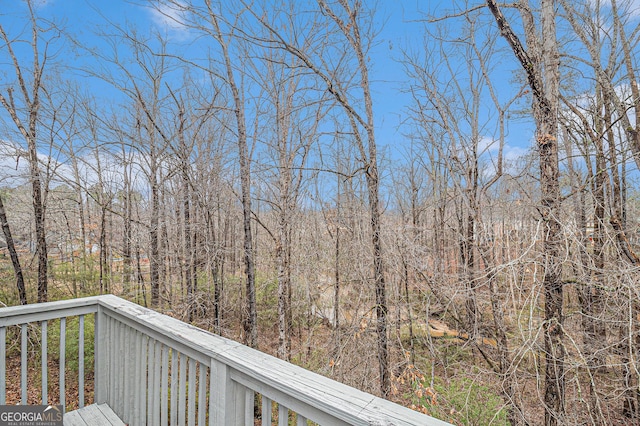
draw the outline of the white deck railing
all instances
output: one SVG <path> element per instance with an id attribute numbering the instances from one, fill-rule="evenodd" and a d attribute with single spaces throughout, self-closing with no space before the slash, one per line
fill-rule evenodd
<path id="1" fill-rule="evenodd" d="M 415 425 L 436 426 L 448 424 L 298 367 L 271 356 L 111 295 L 101 296 L 0 309 L 0 404 L 5 404 L 6 352 L 6 332 L 8 326 L 19 326 L 21 331 L 21 403 L 27 402 L 27 387 L 39 386 L 27 381 L 27 346 L 28 324 L 41 324 L 41 391 L 43 404 L 52 402 L 47 392 L 48 386 L 47 325 L 51 320 L 60 319 L 60 404 L 65 405 L 65 378 L 66 318 L 79 317 L 78 358 L 79 407 L 91 402 L 108 404 L 124 422 L 130 425 L 254 425 L 256 403 L 261 410 L 262 425 L 270 425 L 277 417 L 278 425 L 288 425 L 292 420 L 298 425 L 307 425 L 309 421 L 323 425 Z M 84 324 L 86 315 L 95 315 L 94 352 L 94 401 L 85 401 L 84 388 L 85 358 Z"/>

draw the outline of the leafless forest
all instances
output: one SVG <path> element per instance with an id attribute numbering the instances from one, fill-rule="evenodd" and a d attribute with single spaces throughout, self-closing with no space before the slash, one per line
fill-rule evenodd
<path id="1" fill-rule="evenodd" d="M 108 19 L 80 31 L 77 23 L 51 17 L 52 4 L 29 0 L 0 15 L 0 219 L 3 229 L 0 256 L 0 301 L 8 306 L 111 292 L 362 389 L 456 424 L 640 425 L 640 200 L 637 186 L 640 161 L 640 2 L 633 0 L 452 1 L 405 18 L 416 29 L 401 45 L 381 37 L 391 2 L 354 0 L 263 1 L 151 0 L 128 5 L 155 16 L 155 27 Z M 377 93 L 385 60 L 403 71 L 393 92 Z M 378 112 L 397 99 L 401 99 L 392 141 Z"/>

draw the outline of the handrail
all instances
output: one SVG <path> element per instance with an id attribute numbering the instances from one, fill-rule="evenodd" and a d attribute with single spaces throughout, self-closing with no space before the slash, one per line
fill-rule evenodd
<path id="1" fill-rule="evenodd" d="M 98 301 L 105 296 L 94 296 L 60 301 L 30 304 L 0 308 L 0 327 L 3 327 L 54 319 L 69 316 L 75 316 L 83 314 L 95 313 L 97 311 Z"/>
<path id="2" fill-rule="evenodd" d="M 62 390 L 59 394 L 58 402 L 64 407 L 66 394 L 65 390 L 66 321 L 66 317 L 79 317 L 78 352 L 78 407 L 83 407 L 85 402 L 84 387 L 84 319 L 86 314 L 95 314 L 98 309 L 99 296 L 85 298 L 0 308 L 0 404 L 6 404 L 6 328 L 12 326 L 20 326 L 21 341 L 20 346 L 20 382 L 21 394 L 20 401 L 22 405 L 27 405 L 28 387 L 35 385 L 28 382 L 28 325 L 32 323 L 40 323 L 41 335 L 41 382 L 40 387 L 42 399 L 41 404 L 48 404 L 49 400 L 48 393 L 48 344 L 47 339 L 48 321 L 60 318 L 60 339 L 59 346 L 60 350 L 59 381 L 58 388 Z"/>
<path id="3" fill-rule="evenodd" d="M 441 421 L 340 383 L 222 337 L 112 295 L 94 297 L 0 309 L 0 338 L 4 335 L 6 326 L 76 315 L 95 313 L 95 402 L 108 404 L 128 425 L 171 424 L 254 425 L 255 405 L 261 408 L 262 424 L 271 425 L 272 418 L 277 416 L 279 423 L 286 425 L 289 418 L 295 418 L 298 425 L 306 425 L 308 420 L 317 424 L 390 425 L 449 425 Z M 4 374 L 5 360 L 0 361 L 0 374 Z M 0 398 L 4 399 L 4 379 L 2 381 Z"/>

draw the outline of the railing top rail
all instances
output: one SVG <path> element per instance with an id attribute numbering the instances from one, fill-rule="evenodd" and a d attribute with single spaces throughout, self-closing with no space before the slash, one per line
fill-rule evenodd
<path id="1" fill-rule="evenodd" d="M 0 308 L 0 327 L 3 327 L 47 320 L 69 316 L 86 314 L 96 312 L 98 308 L 98 301 L 104 296 L 93 296 L 90 297 L 50 302 L 6 307 Z"/>

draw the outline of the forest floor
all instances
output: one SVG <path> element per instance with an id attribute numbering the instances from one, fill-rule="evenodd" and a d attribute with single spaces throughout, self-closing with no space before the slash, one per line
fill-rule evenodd
<path id="1" fill-rule="evenodd" d="M 6 358 L 6 405 L 17 405 L 21 403 L 21 360 L 20 355 L 13 355 Z M 41 366 L 32 359 L 28 362 L 27 379 L 27 405 L 38 405 L 42 404 L 41 384 Z M 50 359 L 48 362 L 48 376 L 47 380 L 48 398 L 48 404 L 56 404 L 59 400 L 59 364 L 57 360 Z M 77 376 L 73 378 L 73 371 L 67 370 L 65 377 L 65 391 L 66 411 L 74 410 L 79 408 L 78 399 L 78 383 Z M 93 400 L 93 372 L 85 374 L 84 382 L 84 391 L 85 401 L 90 404 Z"/>

